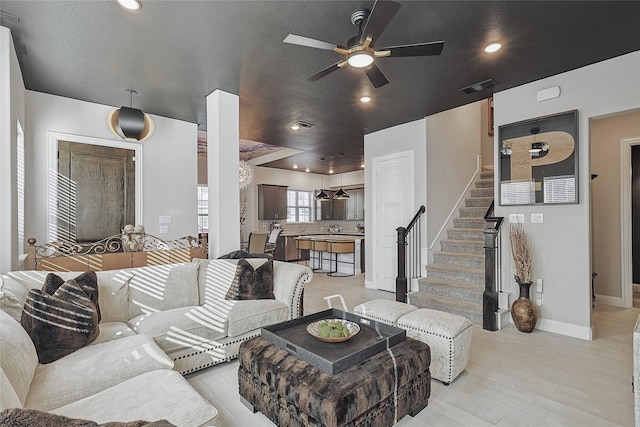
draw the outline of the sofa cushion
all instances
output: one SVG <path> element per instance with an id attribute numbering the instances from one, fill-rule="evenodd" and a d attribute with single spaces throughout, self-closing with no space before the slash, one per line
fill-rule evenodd
<path id="1" fill-rule="evenodd" d="M 99 334 L 98 315 L 96 307 L 78 283 L 74 280 L 69 280 L 63 284 L 51 295 L 37 289 L 30 290 L 24 308 L 21 321 L 22 325 L 32 339 L 37 351 L 40 363 L 50 363 L 79 349 L 95 340 Z"/>
<path id="2" fill-rule="evenodd" d="M 27 289 L 35 289 L 33 288 L 41 289 L 49 272 L 48 271 L 30 270 L 23 271 L 10 271 L 5 274 L 20 283 Z M 55 274 L 64 280 L 64 281 L 72 279 L 76 277 L 82 273 L 82 271 L 72 271 L 70 272 L 66 271 L 64 272 L 56 272 Z"/>
<path id="3" fill-rule="evenodd" d="M 135 275 L 129 282 L 129 319 L 147 313 L 188 306 L 198 305 L 199 301 L 198 282 L 198 264 L 192 263 L 185 264 L 170 264 L 135 268 L 127 270 Z"/>
<path id="4" fill-rule="evenodd" d="M 99 344 L 87 346 L 49 364 L 37 366 L 24 406 L 46 411 L 62 406 L 99 392 L 143 373 L 159 369 L 172 369 L 173 363 L 148 335 L 135 335 Z"/>
<path id="5" fill-rule="evenodd" d="M 273 291 L 273 261 L 269 260 L 255 269 L 246 259 L 240 259 L 237 264 L 235 276 L 229 289 L 226 295 L 226 299 L 233 300 L 248 300 L 275 299 Z"/>
<path id="6" fill-rule="evenodd" d="M 199 265 L 198 281 L 199 291 L 199 305 L 216 301 L 224 300 L 228 291 L 235 276 L 236 266 L 237 260 L 227 259 L 221 260 L 193 259 L 193 263 Z"/>
<path id="7" fill-rule="evenodd" d="M 120 322 L 101 322 L 100 325 L 100 333 L 98 336 L 90 345 L 94 345 L 126 337 L 127 336 L 133 336 L 137 333 L 131 329 L 126 323 Z"/>
<path id="8" fill-rule="evenodd" d="M 201 396 L 193 388 L 178 372 L 171 370 L 157 370 L 136 376 L 95 394 L 55 409 L 50 412 L 76 418 L 87 418 L 100 423 L 105 423 L 111 421 L 128 421 L 138 419 L 165 419 L 177 426 L 214 426 L 218 411 Z"/>
<path id="9" fill-rule="evenodd" d="M 99 301 L 102 317 L 102 322 L 125 322 L 129 320 L 129 282 L 134 276 L 132 272 L 127 270 L 112 270 L 97 272 L 98 285 L 99 291 Z"/>
<path id="10" fill-rule="evenodd" d="M 22 403 L 16 393 L 3 368 L 0 367 L 0 411 L 10 408 L 18 408 L 22 407 Z"/>
<path id="11" fill-rule="evenodd" d="M 23 405 L 29 391 L 38 363 L 38 356 L 34 345 L 28 334 L 20 324 L 7 313 L 0 311 L 0 366 L 4 371 L 16 394 Z M 0 394 L 4 394 L 4 387 Z"/>
<path id="12" fill-rule="evenodd" d="M 0 425 L 4 426 L 21 427 L 33 426 L 44 427 L 57 427 L 61 426 L 70 427 L 100 427 L 96 422 L 86 419 L 75 419 L 32 409 L 11 408 L 0 413 Z M 165 420 L 149 422 L 141 420 L 137 420 L 129 422 L 109 422 L 107 427 L 175 427 L 174 425 Z"/>
<path id="13" fill-rule="evenodd" d="M 22 310 L 25 303 L 28 292 L 28 289 L 21 284 L 10 277 L 3 274 L 0 278 L 0 309 L 8 314 L 17 321 L 20 322 L 22 314 Z"/>
<path id="14" fill-rule="evenodd" d="M 234 301 L 227 314 L 228 322 L 228 329 L 227 333 L 229 337 L 235 337 L 252 330 L 265 326 L 285 321 L 289 319 L 289 308 L 284 302 L 276 300 L 246 300 L 244 301 Z"/>
<path id="15" fill-rule="evenodd" d="M 228 321 L 226 316 L 221 312 L 205 306 L 191 306 L 140 315 L 128 322 L 129 326 L 138 333 L 148 335 L 154 338 L 158 344 L 165 352 L 169 352 L 188 347 L 198 348 L 200 344 L 222 339 L 227 336 L 227 329 Z"/>

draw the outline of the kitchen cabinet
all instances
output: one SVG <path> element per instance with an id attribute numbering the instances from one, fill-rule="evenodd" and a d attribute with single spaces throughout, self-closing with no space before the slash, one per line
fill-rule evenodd
<path id="1" fill-rule="evenodd" d="M 346 202 L 346 210 L 344 219 L 349 220 L 364 220 L 364 189 L 353 189 L 348 191 L 351 198 L 345 200 Z"/>
<path id="2" fill-rule="evenodd" d="M 283 220 L 287 218 L 287 193 L 288 187 L 286 186 L 269 185 L 265 184 L 258 184 L 258 220 Z"/>

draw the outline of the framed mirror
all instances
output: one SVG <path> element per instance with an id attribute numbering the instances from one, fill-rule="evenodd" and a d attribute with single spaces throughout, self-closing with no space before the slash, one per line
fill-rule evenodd
<path id="1" fill-rule="evenodd" d="M 499 204 L 503 206 L 516 205 L 557 204 L 571 204 L 578 203 L 578 140 L 577 127 L 578 111 L 575 110 L 501 126 L 499 128 L 498 148 L 499 156 Z"/>

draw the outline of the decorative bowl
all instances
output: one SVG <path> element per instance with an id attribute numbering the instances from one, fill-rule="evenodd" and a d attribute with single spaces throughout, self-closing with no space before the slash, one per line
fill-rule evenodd
<path id="1" fill-rule="evenodd" d="M 307 332 L 315 338 L 321 341 L 326 342 L 332 343 L 343 342 L 348 340 L 357 334 L 360 330 L 360 326 L 356 323 L 349 321 L 341 319 L 325 319 L 313 322 L 307 325 Z M 332 338 L 320 336 L 318 332 L 320 324 L 326 322 L 339 322 L 350 331 L 350 336 Z"/>

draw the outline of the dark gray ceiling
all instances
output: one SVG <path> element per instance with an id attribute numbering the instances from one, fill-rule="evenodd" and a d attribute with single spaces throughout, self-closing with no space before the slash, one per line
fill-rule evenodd
<path id="1" fill-rule="evenodd" d="M 375 91 L 361 71 L 345 68 L 313 83 L 305 78 L 343 58 L 338 53 L 282 43 L 288 32 L 343 45 L 358 31 L 350 22 L 351 13 L 360 7 L 372 8 L 374 1 L 144 1 L 144 8 L 136 13 L 126 12 L 113 1 L 1 1 L 2 25 L 11 28 L 27 89 L 113 106 L 129 105 L 128 87 L 138 90 L 132 105 L 149 113 L 198 123 L 200 129 L 206 129 L 205 97 L 217 88 L 240 96 L 240 138 L 303 150 L 307 153 L 267 164 L 272 167 L 289 168 L 295 163 L 319 172 L 321 155 L 330 158 L 345 153 L 334 165 L 336 172 L 358 169 L 364 152 L 362 135 L 479 100 L 505 89 L 640 49 L 640 1 L 400 1 L 402 6 L 377 42 L 378 47 L 442 40 L 446 41 L 442 56 L 411 58 L 384 58 L 376 61 L 391 83 Z M 459 89 L 490 78 L 498 83 L 497 87 L 467 96 Z M 495 39 L 505 47 L 493 56 L 481 53 L 482 46 Z M 292 132 L 288 126 L 297 119 L 314 124 L 314 128 Z M 374 101 L 365 105 L 357 101 L 362 94 L 370 94 Z"/>

